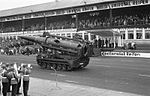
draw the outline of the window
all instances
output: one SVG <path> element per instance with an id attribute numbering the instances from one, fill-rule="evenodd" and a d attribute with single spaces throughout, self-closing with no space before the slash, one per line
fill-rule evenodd
<path id="1" fill-rule="evenodd" d="M 67 33 L 67 37 L 71 37 L 71 34 L 69 33 Z"/>
<path id="2" fill-rule="evenodd" d="M 81 37 L 79 38 L 83 38 L 82 35 L 82 33 L 79 33 L 77 34 Z"/>
<path id="3" fill-rule="evenodd" d="M 91 35 L 91 40 L 94 40 L 96 37 L 96 35 L 92 34 Z"/>
<path id="4" fill-rule="evenodd" d="M 142 39 L 142 30 L 137 30 L 136 33 L 136 39 Z"/>
<path id="5" fill-rule="evenodd" d="M 65 37 L 65 34 L 61 34 L 60 36 Z M 64 38 L 60 38 L 60 40 L 66 40 Z"/>
<path id="6" fill-rule="evenodd" d="M 61 36 L 65 36 L 65 34 L 61 34 Z"/>
<path id="7" fill-rule="evenodd" d="M 88 40 L 88 34 L 86 33 L 84 33 L 84 39 L 87 40 Z"/>
<path id="8" fill-rule="evenodd" d="M 124 39 L 125 39 L 125 31 L 120 31 L 121 35 L 121 38 Z"/>
<path id="9" fill-rule="evenodd" d="M 82 38 L 82 33 L 73 33 L 72 36 L 73 34 L 73 38 L 79 37 L 77 38 Z M 75 35 L 76 35 L 76 36 L 75 37 Z"/>
<path id="10" fill-rule="evenodd" d="M 74 37 L 76 33 L 72 33 L 73 38 Z"/>
<path id="11" fill-rule="evenodd" d="M 145 33 L 145 39 L 150 39 L 150 30 L 146 30 Z"/>
<path id="12" fill-rule="evenodd" d="M 128 31 L 128 39 L 134 39 L 134 32 L 132 31 Z"/>
<path id="13" fill-rule="evenodd" d="M 16 40 L 16 36 L 13 36 L 13 40 Z"/>
<path id="14" fill-rule="evenodd" d="M 0 39 L 0 44 L 2 42 L 3 38 L 1 36 Z"/>
<path id="15" fill-rule="evenodd" d="M 60 34 L 55 34 L 58 36 L 60 36 Z"/>

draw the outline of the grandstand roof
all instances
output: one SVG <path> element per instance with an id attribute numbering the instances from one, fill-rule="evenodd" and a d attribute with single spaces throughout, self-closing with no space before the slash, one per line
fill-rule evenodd
<path id="1" fill-rule="evenodd" d="M 41 11 L 52 10 L 66 8 L 73 7 L 82 6 L 86 4 L 102 3 L 105 2 L 118 1 L 116 0 L 63 0 L 59 1 L 59 0 L 56 2 L 51 2 L 40 4 L 33 5 L 29 6 L 21 7 L 11 9 L 5 10 L 0 11 L 0 17 L 15 15 L 20 14 L 24 14 L 28 13 Z"/>

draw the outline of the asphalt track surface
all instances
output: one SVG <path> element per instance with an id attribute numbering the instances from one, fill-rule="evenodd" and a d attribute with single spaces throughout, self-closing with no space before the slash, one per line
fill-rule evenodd
<path id="1" fill-rule="evenodd" d="M 62 71 L 57 72 L 57 79 L 59 81 L 68 83 L 72 83 L 80 85 L 84 85 L 94 87 L 112 90 L 137 94 L 146 96 L 150 96 L 150 59 L 138 58 L 132 58 L 114 57 L 92 57 L 88 66 L 85 68 L 81 70 L 77 70 L 68 72 Z M 55 74 L 53 70 L 43 69 L 40 68 L 36 63 L 35 56 L 25 56 L 21 55 L 13 56 L 0 55 L 0 61 L 3 62 L 14 63 L 12 62 L 23 63 L 32 64 L 33 68 L 33 70 L 31 76 L 37 78 L 48 80 L 52 80 L 55 81 L 56 79 L 56 78 Z"/>

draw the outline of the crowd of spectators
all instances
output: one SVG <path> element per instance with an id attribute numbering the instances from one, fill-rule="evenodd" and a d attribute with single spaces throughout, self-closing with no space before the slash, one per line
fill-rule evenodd
<path id="1" fill-rule="evenodd" d="M 0 27 L 0 32 L 18 32 L 18 31 L 21 31 L 22 28 L 21 22 L 19 21 L 18 22 L 7 22 L 3 24 L 3 26 L 1 25 L 1 27 Z M 2 24 L 2 23 L 1 24 Z"/>
<path id="2" fill-rule="evenodd" d="M 25 26 L 24 31 L 31 31 L 44 30 L 44 24 L 29 24 L 31 25 L 27 24 L 29 25 Z"/>
<path id="3" fill-rule="evenodd" d="M 143 17 L 136 15 L 129 15 L 131 16 L 125 15 L 121 15 L 112 17 L 112 19 L 108 18 L 110 17 L 104 16 L 98 16 L 100 15 L 94 16 L 90 16 L 87 18 L 79 19 L 78 24 L 78 28 L 81 29 L 94 29 L 101 28 L 118 27 L 131 27 L 135 26 L 137 27 L 142 26 L 146 26 L 150 25 L 150 14 L 146 14 L 148 15 L 143 15 Z M 36 23 L 38 22 L 29 23 L 25 24 L 24 29 L 24 31 L 29 31 L 44 30 L 45 28 L 45 27 L 49 30 L 58 29 L 63 29 L 76 28 L 76 24 L 75 20 L 74 20 L 68 19 L 70 20 L 61 20 L 49 22 L 47 22 L 47 26 L 46 27 L 44 23 L 40 22 Z M 5 26 L 5 28 L 3 28 L 3 32 L 13 32 L 22 31 L 22 25 L 18 24 L 13 24 L 10 26 Z M 2 28 L 0 28 L 0 31 L 2 31 Z"/>
<path id="4" fill-rule="evenodd" d="M 70 20 L 71 21 L 64 20 L 63 21 L 53 22 L 48 23 L 47 29 L 49 30 L 58 29 L 64 29 L 75 28 L 75 22 L 74 22 Z"/>
<path id="5" fill-rule="evenodd" d="M 30 46 L 34 45 L 34 43 L 26 41 L 25 41 L 18 39 L 19 40 L 15 39 L 12 39 L 8 38 L 10 39 L 5 39 L 1 40 L 0 45 L 0 52 L 1 54 L 12 55 L 18 54 L 22 54 L 26 55 L 24 54 L 28 55 L 25 53 L 32 54 L 34 53 L 30 51 L 32 50 L 33 52 L 34 48 L 30 47 Z M 29 50 L 27 53 L 26 51 L 29 49 Z"/>
<path id="6" fill-rule="evenodd" d="M 80 20 L 79 21 L 79 28 L 82 29 L 89 29 L 102 28 L 117 27 L 115 28 L 122 27 L 142 27 L 150 25 L 150 14 L 144 15 L 141 16 L 136 14 L 128 15 L 122 15 L 114 16 L 110 18 L 108 14 L 107 16 L 102 16 L 98 14 L 98 15 L 89 16 L 88 18 L 84 18 Z"/>
<path id="7" fill-rule="evenodd" d="M 20 21 L 5 23 L 3 23 L 3 26 L 0 26 L 0 30 L 1 34 L 3 31 L 3 33 L 8 32 L 12 32 L 27 31 L 34 31 L 41 30 L 45 30 L 45 27 L 47 30 L 60 29 L 67 29 L 74 28 L 76 27 L 75 20 L 76 19 L 68 17 L 62 18 L 58 17 L 56 18 L 52 17 L 51 19 L 50 17 L 50 21 L 48 18 L 45 22 L 44 20 L 46 19 L 42 18 L 44 19 L 26 20 L 25 20 L 21 22 Z M 23 23 L 24 21 L 24 25 Z M 46 22 L 46 26 L 45 25 Z M 59 18 L 61 19 L 58 19 Z"/>

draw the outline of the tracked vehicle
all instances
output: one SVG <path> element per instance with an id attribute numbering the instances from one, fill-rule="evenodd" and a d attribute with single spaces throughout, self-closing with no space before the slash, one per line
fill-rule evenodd
<path id="1" fill-rule="evenodd" d="M 38 53 L 37 58 L 36 56 L 37 64 L 42 68 L 52 68 L 52 67 L 56 69 L 57 70 L 65 70 L 67 71 L 75 69 L 80 69 L 86 67 L 89 63 L 90 57 L 92 54 L 92 49 L 91 45 L 83 40 L 79 39 L 78 38 L 74 39 L 71 38 L 54 35 L 52 35 L 48 33 L 44 34 L 41 38 L 41 36 L 20 36 L 21 39 L 23 39 L 37 43 L 42 46 L 42 50 Z"/>

